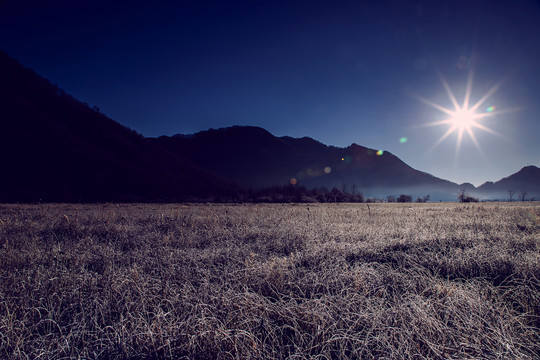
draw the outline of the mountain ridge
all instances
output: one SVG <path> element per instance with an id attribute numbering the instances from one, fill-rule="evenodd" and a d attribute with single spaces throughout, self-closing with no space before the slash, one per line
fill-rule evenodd
<path id="1" fill-rule="evenodd" d="M 339 188 L 344 192 L 362 193 L 370 197 L 384 198 L 389 195 L 410 194 L 417 196 L 431 195 L 431 200 L 454 200 L 461 187 L 475 196 L 503 198 L 506 191 L 527 192 L 530 197 L 540 198 L 540 169 L 532 165 L 495 182 L 488 182 L 477 188 L 467 183 L 459 185 L 413 168 L 390 152 L 381 152 L 354 143 L 344 148 L 328 145 L 309 137 L 275 136 L 265 129 L 253 126 L 236 126 L 201 131 L 194 134 L 179 134 L 154 138 L 146 138 L 69 95 L 30 69 L 26 68 L 0 50 L 0 105 L 1 113 L 0 151 L 6 155 L 3 164 L 4 176 L 0 177 L 0 202 L 26 202 L 167 201 L 243 199 L 246 190 L 273 187 Z"/>
<path id="2" fill-rule="evenodd" d="M 205 130 L 188 136 L 183 135 L 163 136 L 151 139 L 173 153 L 180 153 L 199 165 L 236 182 L 245 187 L 259 188 L 277 185 L 285 186 L 291 182 L 311 188 L 323 187 L 330 188 L 336 187 L 340 188 L 353 187 L 361 191 L 368 189 L 381 189 L 370 192 L 381 197 L 383 192 L 393 191 L 398 192 L 420 187 L 437 192 L 457 192 L 458 185 L 414 169 L 390 152 L 379 153 L 375 150 L 356 144 L 343 148 L 326 145 L 309 137 L 295 138 L 287 136 L 279 137 L 273 135 L 265 129 L 251 126 L 234 126 L 225 128 Z M 213 147 L 221 149 L 218 154 L 213 151 Z"/>
<path id="3" fill-rule="evenodd" d="M 523 196 L 526 200 L 527 195 L 531 198 L 540 198 L 540 168 L 533 165 L 528 165 L 523 167 L 518 171 L 495 182 L 487 181 L 476 189 L 479 194 L 486 197 L 508 199 L 511 197 L 509 193 L 510 192 L 517 196 Z"/>
<path id="4" fill-rule="evenodd" d="M 150 138 L 172 152 L 180 152 L 184 154 L 196 154 L 196 158 L 187 157 L 200 165 L 245 187 L 285 186 L 294 178 L 295 184 L 313 188 L 321 187 L 328 188 L 336 187 L 344 189 L 353 187 L 369 196 L 384 198 L 388 195 L 411 192 L 416 197 L 429 192 L 433 200 L 456 200 L 458 193 L 463 190 L 467 193 L 483 200 L 507 200 L 507 192 L 510 188 L 523 189 L 532 197 L 539 197 L 540 191 L 540 173 L 540 169 L 533 165 L 527 166 L 515 173 L 494 182 L 488 182 L 477 187 L 468 182 L 459 184 L 437 177 L 427 172 L 414 169 L 390 152 L 385 151 L 378 155 L 378 151 L 354 143 L 344 148 L 328 145 L 306 136 L 299 138 L 288 136 L 277 137 L 265 129 L 255 126 L 236 126 L 205 130 L 192 134 L 180 134 Z M 224 144 L 233 143 L 238 153 L 232 153 L 222 150 L 214 162 L 220 165 L 216 168 L 208 159 L 209 155 L 204 149 L 212 148 L 205 141 L 217 142 L 219 149 L 227 148 Z M 273 142 L 279 145 L 278 156 L 269 162 L 264 163 L 268 151 L 264 151 Z M 259 172 L 266 168 L 268 173 L 260 174 L 255 178 L 243 173 L 241 177 L 233 174 L 243 168 Z M 258 165 L 239 162 L 232 164 L 229 159 L 238 159 L 243 154 L 249 154 L 250 161 L 258 160 Z M 258 149 L 250 147 L 241 147 L 241 138 L 250 138 L 249 144 L 264 145 Z M 279 162 L 280 171 L 268 171 Z M 296 157 L 295 161 L 284 163 L 282 159 L 291 159 Z M 324 171 L 327 167 L 331 169 L 326 175 Z M 258 139 L 256 135 L 261 135 L 263 139 Z M 352 167 L 354 171 L 346 172 Z M 323 178 L 330 181 L 319 181 Z M 190 142 L 198 144 L 190 146 Z"/>

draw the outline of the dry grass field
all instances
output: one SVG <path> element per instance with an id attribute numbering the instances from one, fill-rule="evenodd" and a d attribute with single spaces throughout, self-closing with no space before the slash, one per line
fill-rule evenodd
<path id="1" fill-rule="evenodd" d="M 426 204 L 405 204 L 270 205 L 0 205 L 0 358 L 7 359 L 346 359 L 540 359 L 540 205 L 534 203 Z"/>

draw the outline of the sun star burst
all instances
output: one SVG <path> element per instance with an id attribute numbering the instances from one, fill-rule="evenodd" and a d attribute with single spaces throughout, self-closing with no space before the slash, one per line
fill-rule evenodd
<path id="1" fill-rule="evenodd" d="M 471 107 L 470 103 L 473 79 L 473 74 L 471 70 L 468 76 L 463 103 L 458 102 L 448 83 L 440 73 L 438 73 L 439 77 L 452 104 L 453 108 L 447 108 L 434 102 L 420 96 L 416 96 L 420 101 L 448 115 L 448 118 L 426 124 L 428 126 L 444 125 L 448 127 L 447 131 L 440 137 L 432 147 L 431 150 L 441 143 L 453 133 L 457 133 L 456 155 L 458 154 L 463 140 L 464 132 L 468 135 L 481 154 L 482 150 L 474 131 L 475 129 L 479 129 L 497 136 L 502 136 L 481 122 L 485 118 L 499 114 L 502 111 L 496 110 L 494 106 L 487 107 L 484 112 L 479 112 L 479 108 L 500 88 L 501 82 L 491 88 L 475 103 Z"/>

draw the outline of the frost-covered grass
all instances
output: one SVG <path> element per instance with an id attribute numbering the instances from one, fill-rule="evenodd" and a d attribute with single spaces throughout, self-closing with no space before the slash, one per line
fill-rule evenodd
<path id="1" fill-rule="evenodd" d="M 369 212 L 366 204 L 308 205 L 160 205 L 150 204 L 116 205 L 0 205 L 0 358 L 12 359 L 61 358 L 111 359 L 245 359 L 540 359 L 540 205 L 532 203 L 492 204 L 425 204 L 370 204 Z"/>

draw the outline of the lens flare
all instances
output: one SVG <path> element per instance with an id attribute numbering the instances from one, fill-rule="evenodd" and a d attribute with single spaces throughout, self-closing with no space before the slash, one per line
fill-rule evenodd
<path id="1" fill-rule="evenodd" d="M 375 153 L 379 156 L 383 155 L 384 151 L 383 150 L 379 150 Z"/>
<path id="2" fill-rule="evenodd" d="M 292 185 L 296 185 L 297 183 L 297 179 L 293 177 L 293 178 L 290 179 L 290 184 Z"/>
<path id="3" fill-rule="evenodd" d="M 353 159 L 352 157 L 353 156 L 347 155 L 343 157 L 342 156 L 341 161 L 343 161 L 347 164 L 350 164 L 351 163 Z"/>
<path id="4" fill-rule="evenodd" d="M 403 144 L 407 142 L 408 141 L 407 137 L 401 137 L 399 140 L 400 143 Z"/>
<path id="5" fill-rule="evenodd" d="M 328 166 L 324 168 L 324 172 L 325 174 L 329 174 L 332 170 L 331 171 L 331 167 Z"/>
<path id="6" fill-rule="evenodd" d="M 495 106 L 490 106 L 486 108 L 486 112 L 490 113 L 491 112 L 495 111 Z"/>

